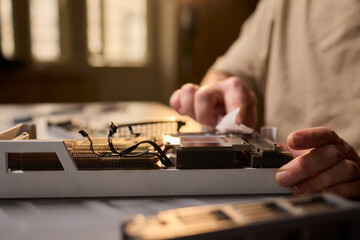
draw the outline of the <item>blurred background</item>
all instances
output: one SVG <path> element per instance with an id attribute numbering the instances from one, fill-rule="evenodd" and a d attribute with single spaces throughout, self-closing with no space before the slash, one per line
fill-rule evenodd
<path id="1" fill-rule="evenodd" d="M 105 101 L 158 101 L 167 104 L 172 92 L 186 82 L 199 83 L 209 67 L 218 56 L 222 55 L 238 35 L 242 24 L 255 8 L 258 0 L 47 0 L 0 0 L 0 103 L 74 102 Z"/>

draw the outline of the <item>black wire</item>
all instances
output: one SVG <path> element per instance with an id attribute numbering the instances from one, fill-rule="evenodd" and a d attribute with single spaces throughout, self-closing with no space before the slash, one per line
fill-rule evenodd
<path id="1" fill-rule="evenodd" d="M 83 129 L 78 132 L 84 137 L 88 139 L 90 143 L 90 150 L 96 155 L 101 157 L 104 155 L 99 153 L 98 153 L 94 150 L 92 138 L 91 140 L 89 133 L 85 130 L 83 130 Z"/>
<path id="2" fill-rule="evenodd" d="M 135 133 L 133 130 L 132 126 L 130 125 L 128 125 L 128 128 L 132 136 L 133 135 L 135 138 L 141 135 L 141 133 Z"/>
<path id="3" fill-rule="evenodd" d="M 146 141 L 142 141 L 121 151 L 120 150 L 120 154 L 127 154 L 135 150 L 139 145 L 144 144 L 149 144 L 155 148 L 159 155 L 157 155 L 162 163 L 164 165 L 167 167 L 174 166 L 174 165 L 166 155 L 162 149 L 154 142 L 149 140 L 144 140 Z"/>
<path id="4" fill-rule="evenodd" d="M 109 131 L 107 140 L 108 142 L 109 147 L 112 152 L 116 154 L 120 154 L 115 148 L 113 145 L 112 141 L 112 137 L 114 133 L 115 134 L 118 128 L 118 125 L 112 121 L 109 127 Z"/>
<path id="5" fill-rule="evenodd" d="M 113 145 L 111 137 L 108 137 L 108 143 L 110 150 L 114 153 L 118 155 L 121 153 L 117 151 Z"/>
<path id="6" fill-rule="evenodd" d="M 90 150 L 95 154 L 98 156 L 103 157 L 103 154 L 98 153 L 94 150 L 93 145 L 93 143 L 90 137 L 89 136 L 87 137 L 90 142 Z"/>
<path id="7" fill-rule="evenodd" d="M 95 154 L 100 157 L 118 156 L 125 157 L 138 157 L 146 155 L 152 155 L 158 157 L 162 164 L 167 167 L 174 166 L 174 165 L 166 155 L 162 149 L 154 142 L 149 140 L 142 141 L 127 148 L 119 152 L 115 149 L 112 142 L 112 138 L 111 138 L 114 133 L 116 133 L 117 128 L 116 124 L 112 122 L 110 126 L 110 128 L 108 136 L 108 141 L 109 147 L 113 154 L 102 154 L 98 153 L 94 150 L 93 143 L 90 137 L 88 132 L 85 130 L 80 130 L 79 132 L 82 136 L 87 138 L 89 140 L 90 144 L 90 150 Z M 141 144 L 149 144 L 154 147 L 154 149 L 158 152 L 156 153 L 152 153 L 148 151 L 142 152 L 143 153 L 129 155 L 129 152 L 130 153 L 137 149 Z"/>

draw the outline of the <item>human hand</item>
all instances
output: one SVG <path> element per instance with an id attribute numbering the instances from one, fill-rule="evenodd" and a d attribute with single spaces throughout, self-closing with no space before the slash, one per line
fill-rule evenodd
<path id="1" fill-rule="evenodd" d="M 280 168 L 277 172 L 276 177 L 277 182 L 281 185 L 291 187 L 293 194 L 297 195 L 309 193 L 332 192 L 347 197 L 356 197 L 360 196 L 360 159 L 353 147 L 352 147 L 342 139 L 331 129 L 323 127 L 317 127 L 300 130 L 292 133 L 288 137 L 287 142 L 294 156 L 293 160 Z"/>
<path id="2" fill-rule="evenodd" d="M 176 110 L 180 115 L 187 115 L 191 117 L 195 120 L 204 125 L 213 128 L 215 127 L 218 121 L 219 117 L 239 107 L 241 108 L 235 120 L 237 124 L 244 124 L 252 128 L 255 126 L 257 117 L 256 106 L 256 97 L 254 93 L 248 89 L 240 79 L 236 77 L 231 77 L 222 81 L 210 83 L 201 87 L 193 84 L 186 84 L 172 94 L 170 101 L 170 106 Z"/>

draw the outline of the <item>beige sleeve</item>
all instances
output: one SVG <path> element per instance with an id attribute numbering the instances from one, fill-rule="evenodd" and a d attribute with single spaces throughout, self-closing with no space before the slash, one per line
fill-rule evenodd
<path id="1" fill-rule="evenodd" d="M 244 24 L 239 37 L 222 57 L 219 57 L 210 69 L 217 72 L 222 72 L 230 75 L 237 76 L 244 80 L 248 87 L 253 90 L 259 95 L 264 96 L 265 82 L 268 61 L 270 49 L 271 39 L 274 17 L 274 1 L 268 0 L 262 0 L 258 5 L 255 11 Z"/>

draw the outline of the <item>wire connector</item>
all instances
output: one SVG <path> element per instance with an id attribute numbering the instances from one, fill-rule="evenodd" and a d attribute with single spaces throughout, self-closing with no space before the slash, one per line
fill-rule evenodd
<path id="1" fill-rule="evenodd" d="M 86 139 L 89 135 L 89 133 L 85 130 L 83 129 L 78 132 L 83 136 L 81 137 L 86 137 Z"/>
<path id="2" fill-rule="evenodd" d="M 111 123 L 109 127 L 109 136 L 111 136 L 116 133 L 116 132 L 118 128 L 118 126 L 115 122 L 111 121 Z"/>

